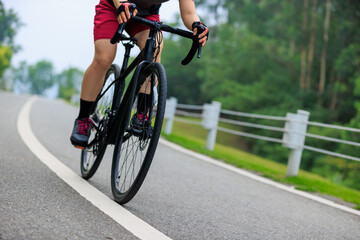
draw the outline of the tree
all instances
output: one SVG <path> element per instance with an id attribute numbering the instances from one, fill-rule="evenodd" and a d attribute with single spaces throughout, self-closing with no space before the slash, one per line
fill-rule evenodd
<path id="1" fill-rule="evenodd" d="M 322 50 L 321 61 L 320 77 L 319 84 L 319 95 L 320 99 L 319 100 L 319 104 L 321 104 L 321 98 L 324 92 L 325 87 L 326 73 L 326 69 L 327 51 L 327 47 L 329 39 L 329 30 L 330 24 L 331 4 L 331 0 L 327 0 L 326 7 L 326 15 L 324 25 L 324 42 Z"/>
<path id="2" fill-rule="evenodd" d="M 312 121 L 324 122 L 344 125 L 348 124 L 359 129 L 360 115 L 360 27 L 360 1 L 344 0 L 235 0 L 194 0 L 206 16 L 222 16 L 220 20 L 210 21 L 210 38 L 201 59 L 185 68 L 176 67 L 184 45 L 175 38 L 168 45 L 173 51 L 164 51 L 163 60 L 169 75 L 169 90 L 183 103 L 190 103 L 189 99 L 200 104 L 206 101 L 216 100 L 221 101 L 223 108 L 232 110 L 270 115 L 284 116 L 286 112 L 290 112 L 302 109 L 310 111 Z M 267 157 L 272 156 L 275 161 L 286 160 L 286 156 L 271 145 L 244 139 L 252 151 Z M 302 161 L 305 168 L 311 169 L 320 156 L 310 152 L 306 152 Z M 311 127 L 310 131 L 322 135 L 349 140 L 349 136 L 344 136 L 329 131 L 319 131 Z M 344 149 L 324 141 L 320 148 L 335 150 L 345 153 L 359 150 Z M 319 144 L 317 140 L 310 144 Z"/>
<path id="3" fill-rule="evenodd" d="M 311 17 L 311 24 L 310 37 L 308 53 L 308 59 L 306 75 L 305 82 L 305 89 L 309 90 L 311 87 L 312 72 L 313 68 L 314 54 L 315 48 L 315 44 L 316 22 L 317 14 L 318 2 L 317 0 L 313 0 L 312 12 Z"/>
<path id="4" fill-rule="evenodd" d="M 19 19 L 17 15 L 12 9 L 6 10 L 1 0 L 0 2 L 0 42 L 4 45 L 10 46 L 12 50 L 16 52 L 19 48 L 19 47 L 15 45 L 14 40 L 16 34 L 18 29 L 22 24 Z"/>
<path id="5" fill-rule="evenodd" d="M 300 83 L 300 89 L 303 90 L 305 89 L 305 85 L 306 69 L 307 64 L 306 63 L 306 45 L 304 40 L 307 35 L 308 29 L 307 31 L 308 23 L 308 0 L 304 0 L 303 13 L 302 35 L 303 40 L 301 43 L 301 64 Z"/>
<path id="6" fill-rule="evenodd" d="M 51 62 L 44 60 L 42 60 L 33 65 L 28 66 L 28 75 L 26 80 L 24 81 L 26 82 L 30 85 L 30 89 L 29 89 L 31 94 L 43 95 L 46 89 L 50 88 L 51 87 L 55 84 L 55 76 L 53 70 L 53 66 Z"/>
<path id="7" fill-rule="evenodd" d="M 0 89 L 8 89 L 8 85 L 3 76 L 6 69 L 10 67 L 10 62 L 14 52 L 15 52 L 19 49 L 14 43 L 14 38 L 16 34 L 16 31 L 21 24 L 17 16 L 12 9 L 6 10 L 1 0 L 0 2 Z"/>
<path id="8" fill-rule="evenodd" d="M 28 81 L 28 65 L 25 61 L 21 61 L 18 67 L 12 67 L 9 69 L 7 79 L 13 83 L 13 90 L 20 93 L 27 93 L 29 92 L 30 84 Z"/>
<path id="9" fill-rule="evenodd" d="M 6 83 L 5 79 L 2 79 L 3 76 L 5 71 L 9 66 L 10 68 L 10 63 L 12 55 L 12 51 L 10 47 L 2 45 L 0 44 L 0 89 L 8 89 L 7 83 Z"/>
<path id="10" fill-rule="evenodd" d="M 191 45 L 191 41 L 186 39 L 178 40 L 172 39 L 170 38 L 165 40 L 164 46 L 164 50 L 162 54 L 162 63 L 167 71 L 168 87 L 168 96 L 173 96 L 177 97 L 179 102 L 190 104 L 202 104 L 201 93 L 200 87 L 203 81 L 198 75 L 198 70 L 203 68 L 204 64 L 203 61 L 199 61 L 196 57 L 193 60 L 189 65 L 185 66 L 181 66 L 181 60 L 185 58 L 186 54 L 185 49 L 190 49 Z"/>
<path id="11" fill-rule="evenodd" d="M 71 101 L 74 96 L 80 93 L 81 82 L 83 77 L 84 72 L 74 67 L 68 69 L 57 75 L 56 79 L 58 79 L 56 81 L 59 86 L 58 98 L 59 97 L 64 99 L 67 101 Z"/>

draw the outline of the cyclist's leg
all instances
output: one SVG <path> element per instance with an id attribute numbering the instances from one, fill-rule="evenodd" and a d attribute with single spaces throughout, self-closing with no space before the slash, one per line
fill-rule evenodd
<path id="1" fill-rule="evenodd" d="M 103 85 L 103 82 L 105 78 L 105 74 L 111 65 L 115 57 L 116 51 L 116 45 L 112 45 L 108 39 L 102 39 L 95 41 L 95 53 L 94 58 L 91 64 L 85 72 L 82 84 L 80 102 L 80 109 L 78 117 L 75 119 L 74 126 L 70 139 L 72 143 L 75 147 L 82 148 L 86 147 L 89 138 L 90 130 L 90 121 L 89 117 L 93 104 Z"/>
<path id="2" fill-rule="evenodd" d="M 116 18 L 116 9 L 106 0 L 100 0 L 99 4 L 95 6 L 96 13 L 94 19 L 95 56 L 91 64 L 86 71 L 83 80 L 80 99 L 80 109 L 78 117 L 75 121 L 73 131 L 70 139 L 74 146 L 83 148 L 87 143 L 89 136 L 90 122 L 89 118 L 90 112 L 98 94 L 101 90 L 105 75 L 111 64 L 115 56 L 116 50 L 116 46 L 111 45 L 109 41 L 119 25 Z"/>
<path id="3" fill-rule="evenodd" d="M 108 39 L 101 39 L 96 41 L 95 42 L 95 53 L 94 58 L 91 64 L 86 71 L 83 79 L 81 91 L 81 99 L 87 101 L 95 101 L 98 94 L 102 87 L 104 78 L 107 71 L 111 65 L 115 57 L 116 51 L 116 45 L 112 45 Z"/>
<path id="4" fill-rule="evenodd" d="M 111 45 L 109 41 L 116 30 L 118 26 L 118 22 L 116 18 L 116 10 L 114 6 L 106 0 L 100 0 L 99 4 L 95 6 L 96 13 L 94 19 L 94 27 L 93 31 L 94 35 L 95 53 L 94 59 L 89 67 L 86 72 L 84 76 L 81 93 L 81 98 L 83 101 L 87 101 L 91 102 L 95 100 L 98 94 L 101 89 L 105 74 L 111 65 L 116 53 L 116 45 Z M 85 113 L 86 116 L 86 110 Z"/>

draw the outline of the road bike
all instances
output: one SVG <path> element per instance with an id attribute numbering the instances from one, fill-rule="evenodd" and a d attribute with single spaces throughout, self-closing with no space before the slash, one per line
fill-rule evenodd
<path id="1" fill-rule="evenodd" d="M 132 48 L 136 45 L 137 39 L 122 34 L 125 24 L 120 24 L 114 36 L 110 41 L 114 44 L 121 41 L 125 48 L 125 52 L 121 69 L 118 65 L 112 64 L 105 77 L 103 87 L 94 104 L 91 113 L 91 132 L 88 146 L 81 152 L 81 174 L 84 179 L 89 179 L 94 175 L 99 166 L 108 145 L 114 145 L 111 173 L 111 187 L 114 199 L 118 203 L 125 204 L 133 198 L 141 186 L 150 167 L 159 139 L 163 122 L 167 93 L 167 81 L 164 67 L 159 63 L 153 61 L 159 50 L 157 43 L 163 31 L 178 35 L 193 40 L 192 46 L 188 54 L 182 62 L 183 66 L 188 64 L 197 52 L 197 57 L 200 58 L 201 52 L 201 45 L 198 40 L 198 35 L 194 36 L 192 32 L 169 26 L 160 22 L 152 21 L 136 16 L 132 16 L 131 20 L 151 27 L 145 47 L 129 65 L 130 53 Z M 143 121 L 134 121 L 134 116 L 139 110 L 143 110 Z M 125 79 L 133 73 L 129 84 L 125 84 Z"/>

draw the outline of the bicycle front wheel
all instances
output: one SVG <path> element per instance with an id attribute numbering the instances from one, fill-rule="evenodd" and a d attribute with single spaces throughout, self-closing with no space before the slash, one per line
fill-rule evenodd
<path id="1" fill-rule="evenodd" d="M 88 146 L 81 152 L 81 174 L 84 179 L 89 179 L 94 175 L 98 168 L 104 155 L 108 143 L 106 142 L 108 124 L 113 114 L 114 110 L 117 106 L 117 100 L 122 93 L 124 86 L 124 81 L 119 81 L 113 84 L 114 80 L 120 76 L 120 70 L 119 65 L 113 64 L 106 73 L 104 83 L 101 91 L 93 107 L 91 116 L 90 117 L 92 121 L 91 126 L 89 142 Z"/>
<path id="2" fill-rule="evenodd" d="M 115 201 L 121 204 L 127 203 L 135 196 L 143 182 L 151 164 L 158 142 L 160 136 L 164 115 L 167 91 L 166 76 L 163 66 L 159 63 L 151 63 L 141 71 L 138 81 L 140 83 L 144 82 L 136 91 L 134 100 L 128 102 L 127 117 L 123 117 L 119 130 L 118 138 L 115 146 L 112 165 L 111 180 L 112 191 Z M 143 121 L 133 121 L 143 106 L 145 110 Z"/>

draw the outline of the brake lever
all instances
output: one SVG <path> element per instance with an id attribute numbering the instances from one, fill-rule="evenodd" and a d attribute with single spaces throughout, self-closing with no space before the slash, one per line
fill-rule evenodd
<path id="1" fill-rule="evenodd" d="M 123 32 L 126 24 L 124 21 L 124 24 L 123 22 L 118 30 L 118 34 L 121 35 L 122 35 Z"/>
<path id="2" fill-rule="evenodd" d="M 198 45 L 198 51 L 197 58 L 200 58 L 201 56 L 202 49 L 202 45 L 200 42 Z"/>

